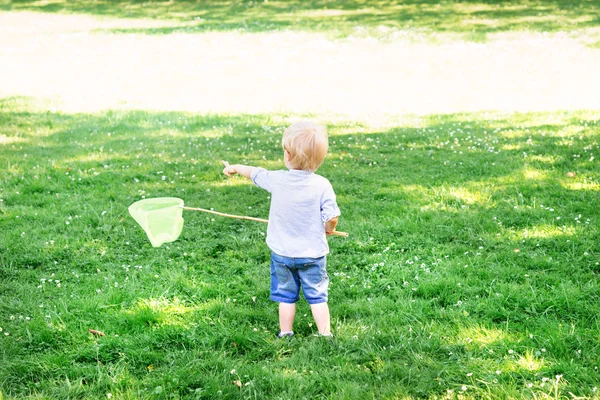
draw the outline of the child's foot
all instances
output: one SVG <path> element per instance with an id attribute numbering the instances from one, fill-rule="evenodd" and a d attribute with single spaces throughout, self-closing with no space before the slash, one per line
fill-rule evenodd
<path id="1" fill-rule="evenodd" d="M 280 333 L 276 336 L 280 339 L 283 338 L 289 338 L 293 337 L 294 334 L 293 331 L 288 331 L 290 332 L 278 332 Z"/>

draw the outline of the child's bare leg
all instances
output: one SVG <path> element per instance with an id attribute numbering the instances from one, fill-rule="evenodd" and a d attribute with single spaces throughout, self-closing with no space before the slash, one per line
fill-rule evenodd
<path id="1" fill-rule="evenodd" d="M 292 330 L 294 320 L 296 311 L 296 303 L 284 303 L 280 302 L 279 305 L 279 309 L 280 331 L 283 332 L 291 332 Z"/>
<path id="2" fill-rule="evenodd" d="M 330 335 L 330 315 L 328 306 L 327 302 L 310 305 L 313 317 L 317 325 L 318 330 L 320 335 Z"/>

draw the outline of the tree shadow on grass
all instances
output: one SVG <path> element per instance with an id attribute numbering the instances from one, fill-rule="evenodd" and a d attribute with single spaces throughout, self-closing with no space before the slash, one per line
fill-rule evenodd
<path id="1" fill-rule="evenodd" d="M 443 1 L 421 0 L 399 1 L 271 1 L 267 2 L 247 1 L 182 1 L 172 2 L 104 1 L 70 1 L 40 2 L 24 0 L 9 3 L 4 9 L 17 11 L 22 10 L 56 13 L 78 13 L 123 18 L 167 19 L 175 23 L 164 27 L 144 29 L 119 29 L 115 31 L 124 33 L 167 34 L 176 32 L 229 31 L 261 32 L 287 29 L 304 31 L 329 32 L 337 36 L 360 35 L 362 29 L 385 37 L 386 29 L 409 30 L 423 30 L 427 32 L 459 34 L 475 40 L 484 40 L 487 34 L 510 31 L 554 32 L 597 27 L 600 23 L 598 2 L 591 0 L 574 2 L 565 0 L 539 1 Z"/>

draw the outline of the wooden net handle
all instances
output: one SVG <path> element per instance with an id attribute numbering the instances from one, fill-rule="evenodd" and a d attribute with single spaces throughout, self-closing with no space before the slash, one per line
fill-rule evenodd
<path id="1" fill-rule="evenodd" d="M 242 216 L 223 213 L 211 210 L 201 208 L 181 207 L 185 210 L 199 211 L 209 213 L 220 216 L 224 217 L 231 218 L 246 220 L 268 223 L 268 220 L 264 219 L 246 216 Z M 335 236 L 348 237 L 348 233 L 346 232 L 334 231 L 326 235 L 331 236 Z"/>

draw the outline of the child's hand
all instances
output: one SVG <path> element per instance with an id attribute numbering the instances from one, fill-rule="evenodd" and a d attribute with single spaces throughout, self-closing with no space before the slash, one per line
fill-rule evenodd
<path id="1" fill-rule="evenodd" d="M 230 177 L 236 174 L 239 174 L 245 177 L 250 179 L 253 173 L 256 169 L 255 167 L 244 165 L 239 164 L 231 165 L 226 161 L 221 161 L 225 167 L 222 172 L 227 176 Z"/>
<path id="2" fill-rule="evenodd" d="M 326 235 L 330 235 L 334 232 L 338 222 L 339 218 L 340 217 L 334 217 L 325 223 L 324 226 L 326 234 Z"/>
<path id="3" fill-rule="evenodd" d="M 223 160 L 222 161 L 222 162 L 225 167 L 223 170 L 223 172 L 226 176 L 230 177 L 237 173 L 236 169 L 234 167 L 230 166 L 228 162 Z"/>

